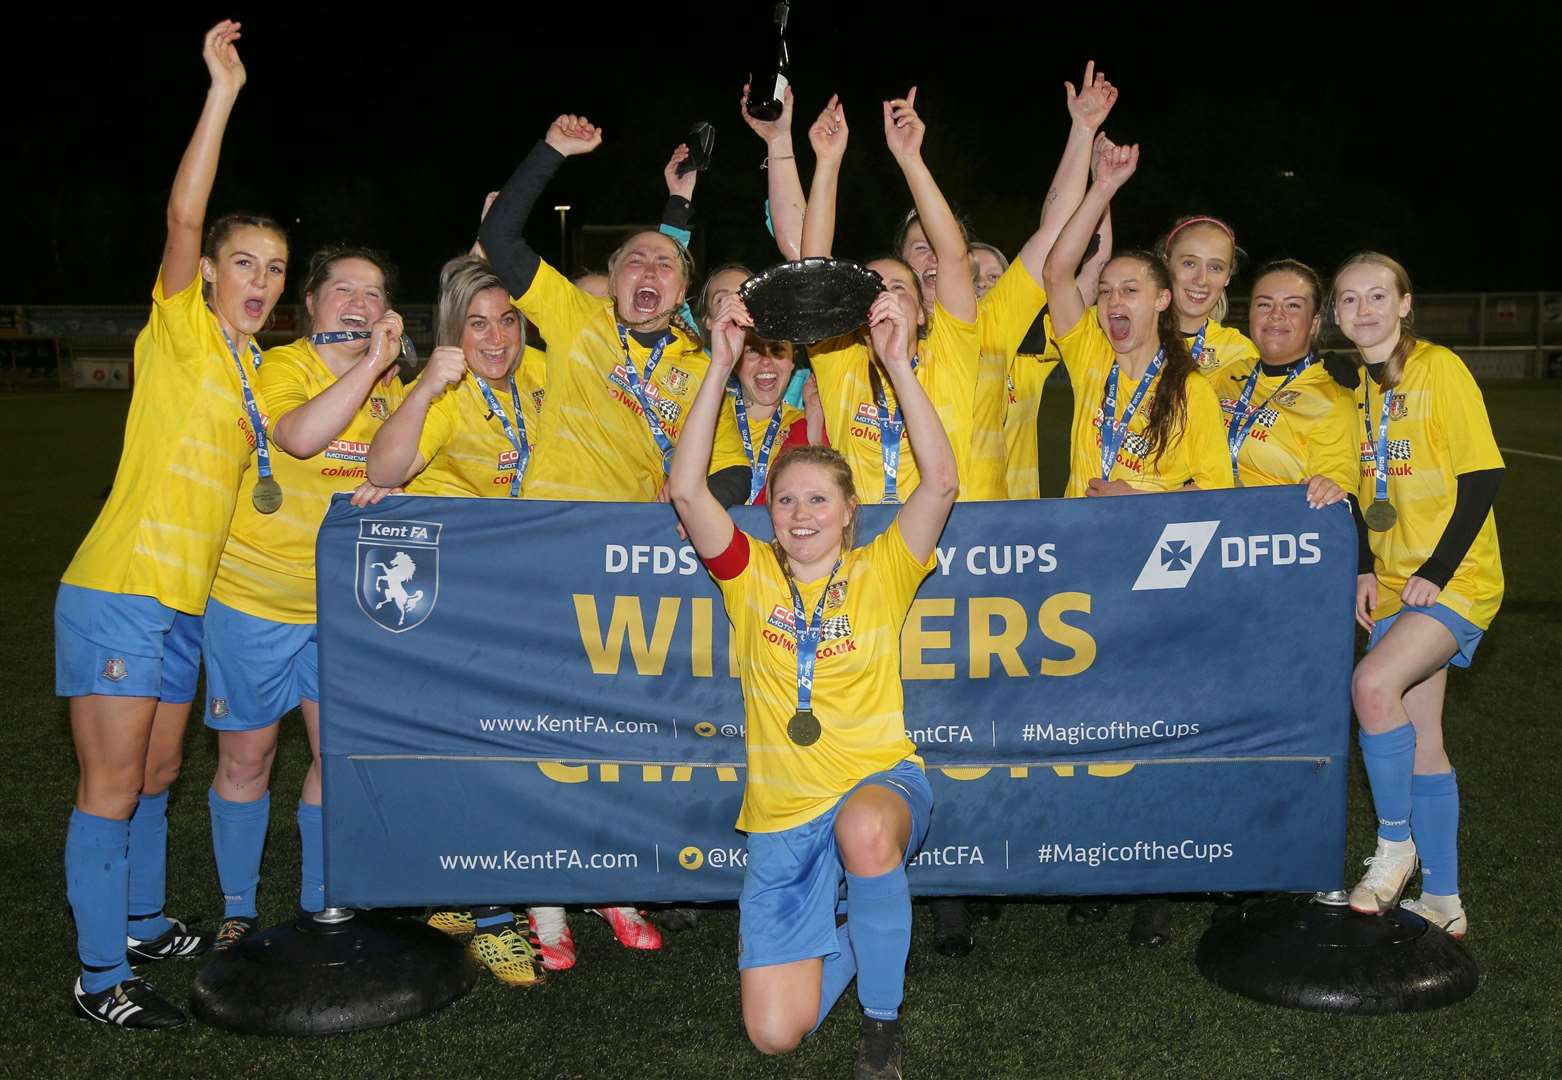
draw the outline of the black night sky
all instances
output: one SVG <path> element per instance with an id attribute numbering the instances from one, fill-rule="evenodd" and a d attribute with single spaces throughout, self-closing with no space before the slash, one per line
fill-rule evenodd
<path id="1" fill-rule="evenodd" d="M 1065 5 L 869 4 L 795 0 L 788 36 L 799 103 L 794 127 L 805 181 L 811 170 L 805 128 L 832 90 L 841 93 L 853 131 L 841 196 L 837 254 L 863 258 L 882 250 L 910 198 L 883 145 L 877 103 L 915 83 L 928 128 L 925 155 L 947 193 L 982 237 L 1012 253 L 1033 226 L 1068 126 L 1061 84 L 1093 57 L 1122 92 L 1105 129 L 1117 140 L 1143 143 L 1141 170 L 1113 207 L 1121 246 L 1146 245 L 1180 212 L 1213 212 L 1230 220 L 1253 259 L 1292 254 L 1328 271 L 1353 249 L 1380 247 L 1406 262 L 1421 292 L 1559 288 L 1556 152 L 1562 97 L 1558 16 L 1539 5 L 1426 7 L 1277 5 L 1084 5 L 1052 22 Z M 245 207 L 290 223 L 295 267 L 319 243 L 344 239 L 386 248 L 402 266 L 404 299 L 429 301 L 439 264 L 471 243 L 483 194 L 498 186 L 558 112 L 583 112 L 607 131 L 602 149 L 566 164 L 529 230 L 535 246 L 551 260 L 559 248 L 554 203 L 571 203 L 570 227 L 654 221 L 665 195 L 660 167 L 695 119 L 717 125 L 716 163 L 696 191 L 696 253 L 706 264 L 740 258 L 757 267 L 777 260 L 761 220 L 763 144 L 738 120 L 736 99 L 770 12 L 764 0 L 717 4 L 494 4 L 487 16 L 337 5 L 325 12 L 250 3 L 168 14 L 11 23 L 2 79 L 11 129 L 0 303 L 141 303 L 149 293 L 161 244 L 166 193 L 204 97 L 201 33 L 222 16 L 241 19 L 248 81 L 229 129 L 212 212 Z"/>

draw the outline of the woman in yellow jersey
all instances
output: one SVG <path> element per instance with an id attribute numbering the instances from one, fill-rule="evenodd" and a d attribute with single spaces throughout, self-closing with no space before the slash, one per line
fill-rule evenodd
<path id="1" fill-rule="evenodd" d="M 740 531 L 706 486 L 709 450 L 723 399 L 720 381 L 739 356 L 750 317 L 738 299 L 730 300 L 716 324 L 711 379 L 697 398 L 670 479 L 672 499 L 692 541 L 724 595 L 743 681 L 749 768 L 738 828 L 748 832 L 748 857 L 740 903 L 740 982 L 744 1024 L 753 1045 L 766 1054 L 786 1053 L 819 1024 L 855 974 L 864 1011 L 857 1076 L 900 1076 L 898 1023 L 912 922 L 905 865 L 925 836 L 933 799 L 920 760 L 906 736 L 897 642 L 917 587 L 933 566 L 934 548 L 959 488 L 956 460 L 935 411 L 911 367 L 917 312 L 888 290 L 875 299 L 868 317 L 876 355 L 892 381 L 923 475 L 888 530 L 861 549 L 851 543 L 857 505 L 850 469 L 834 449 L 799 447 L 782 456 L 768 477 L 773 544 L 766 545 Z M 836 926 L 836 892 L 845 878 L 850 915 Z"/>
<path id="2" fill-rule="evenodd" d="M 129 1028 L 170 1028 L 186 1023 L 182 1013 L 131 972 L 130 964 L 205 952 L 211 937 L 164 916 L 167 790 L 181 765 L 183 736 L 197 677 L 200 623 L 236 502 L 253 494 L 239 488 L 246 466 L 264 439 L 251 381 L 261 357 L 252 337 L 264 326 L 284 286 L 287 255 L 286 234 L 270 219 L 229 215 L 203 229 L 226 123 L 247 75 L 235 48 L 240 24 L 225 20 L 205 34 L 203 55 L 211 80 L 200 119 L 177 172 L 167 207 L 167 234 L 150 317 L 135 345 L 135 383 L 120 464 L 107 504 L 63 575 L 55 615 L 57 693 L 70 698 L 70 717 L 80 774 L 65 850 L 67 893 L 75 918 L 81 971 L 73 992 L 74 1008 L 83 1017 Z"/>
<path id="3" fill-rule="evenodd" d="M 1227 419 L 1227 439 L 1236 486 L 1307 484 L 1307 502 L 1317 508 L 1356 494 L 1359 452 L 1354 398 L 1329 375 L 1316 355 L 1316 344 L 1322 321 L 1322 283 L 1314 269 L 1290 258 L 1268 262 L 1254 279 L 1249 310 L 1249 330 L 1259 349 L 1257 359 L 1224 364 L 1212 381 Z"/>
<path id="4" fill-rule="evenodd" d="M 205 724 L 218 732 L 218 764 L 208 797 L 224 916 L 213 948 L 228 949 L 257 928 L 257 893 L 270 809 L 269 783 L 282 716 L 300 708 L 313 755 L 297 809 L 302 854 L 299 905 L 306 912 L 320 911 L 324 905 L 316 619 L 315 540 L 333 494 L 352 491 L 359 506 L 377 502 L 385 492 L 366 483 L 365 459 L 369 442 L 405 396 L 395 365 L 401 345 L 402 319 L 389 309 L 394 272 L 384 255 L 364 247 L 322 249 L 312 257 L 302 293 L 306 317 L 303 338 L 266 352 L 257 382 L 267 405 L 274 475 L 285 497 L 269 514 L 243 501 L 237 507 L 205 617 L 203 651 L 207 674 Z"/>
<path id="5" fill-rule="evenodd" d="M 696 334 L 676 319 L 690 281 L 692 262 L 682 243 L 659 232 L 642 232 L 628 238 L 609 259 L 610 300 L 595 298 L 569 282 L 528 246 L 522 233 L 535 200 L 566 157 L 589 153 L 601 144 L 603 133 L 583 117 L 560 116 L 508 181 L 483 222 L 479 238 L 515 304 L 540 329 L 547 342 L 548 408 L 540 415 L 535 462 L 528 471 L 524 493 L 527 498 L 599 501 L 653 501 L 664 486 L 667 463 L 708 362 Z"/>
<path id="6" fill-rule="evenodd" d="M 1356 411 L 1352 395 L 1334 380 L 1317 358 L 1315 348 L 1321 324 L 1323 286 L 1315 271 L 1297 260 L 1281 259 L 1266 264 L 1255 277 L 1249 308 L 1250 333 L 1259 350 L 1258 358 L 1225 364 L 1212 379 L 1225 414 L 1233 480 L 1238 487 L 1305 484 L 1307 504 L 1317 509 L 1354 496 L 1357 471 Z M 1150 898 L 1138 902 L 1128 936 L 1135 944 L 1160 946 L 1171 939 L 1171 907 L 1164 898 Z M 1080 905 L 1076 919 L 1099 917 L 1105 909 L 1098 905 Z"/>
<path id="7" fill-rule="evenodd" d="M 1199 371 L 1210 378 L 1230 363 L 1251 361 L 1259 352 L 1252 341 L 1235 328 L 1221 325 L 1228 308 L 1227 287 L 1237 268 L 1240 254 L 1231 227 L 1220 219 L 1205 215 L 1191 215 L 1180 218 L 1157 244 L 1154 252 L 1167 264 L 1172 276 L 1172 306 L 1178 327 L 1187 338 L 1189 350 Z"/>
<path id="8" fill-rule="evenodd" d="M 1233 485 L 1219 402 L 1207 381 L 1191 377 L 1195 368 L 1171 306 L 1172 284 L 1164 262 L 1146 252 L 1116 254 L 1101 272 L 1096 307 L 1087 309 L 1074 273 L 1113 195 L 1132 175 L 1138 163 L 1138 146 L 1117 147 L 1104 143 L 1098 148 L 1095 181 L 1047 258 L 1045 275 L 1051 318 L 1075 394 L 1067 497 L 1179 491 L 1191 488 L 1227 488 Z"/>
<path id="9" fill-rule="evenodd" d="M 1404 267 L 1385 255 L 1369 252 L 1349 258 L 1335 276 L 1332 291 L 1335 319 L 1366 367 L 1357 392 L 1362 437 L 1359 487 L 1375 565 L 1358 577 L 1356 619 L 1372 635 L 1352 681 L 1352 700 L 1360 725 L 1359 739 L 1378 819 L 1377 847 L 1366 874 L 1349 895 L 1353 910 L 1378 915 L 1396 905 L 1419 864 L 1423 872 L 1421 897 L 1401 904 L 1461 938 L 1469 926 L 1457 889 L 1458 786 L 1443 743 L 1442 716 L 1448 664 L 1467 666 L 1501 602 L 1504 584 L 1492 505 L 1504 468 L 1478 386 L 1460 357 L 1411 333 L 1412 289 Z"/>
<path id="10" fill-rule="evenodd" d="M 945 273 L 936 281 L 937 297 L 931 319 L 925 312 L 918 275 L 897 255 L 868 261 L 918 333 L 912 365 L 918 382 L 933 403 L 959 461 L 968 451 L 978 352 L 975 293 L 968 250 L 962 231 L 920 154 L 924 126 L 914 109 L 915 87 L 906 98 L 882 103 L 885 138 L 911 189 L 919 213 L 934 242 Z M 906 443 L 905 422 L 869 336 L 860 331 L 814 344 L 809 350 L 832 444 L 839 449 L 851 467 L 856 491 L 865 502 L 903 502 L 919 482 L 917 464 Z M 808 133 L 817 159 L 804 225 L 803 256 L 829 256 L 834 232 L 838 178 L 848 136 L 844 109 L 833 96 Z"/>
<path id="11" fill-rule="evenodd" d="M 815 402 L 813 409 L 798 409 L 784 399 L 794 368 L 794 348 L 791 343 L 770 341 L 749 333 L 728 386 L 727 401 L 717 426 L 711 465 L 710 487 L 723 506 L 765 503 L 767 473 L 778 456 L 788 447 L 824 444 L 823 421 L 816 394 L 805 392 Z"/>

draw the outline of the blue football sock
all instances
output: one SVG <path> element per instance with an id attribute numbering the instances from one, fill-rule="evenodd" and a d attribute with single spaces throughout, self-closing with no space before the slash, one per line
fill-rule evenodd
<path id="1" fill-rule="evenodd" d="M 1423 871 L 1423 892 L 1443 896 L 1458 894 L 1458 857 L 1457 838 L 1459 815 L 1459 799 L 1456 773 L 1451 770 L 1445 773 L 1413 776 L 1411 787 L 1411 821 L 1416 844 Z"/>
<path id="2" fill-rule="evenodd" d="M 871 1018 L 885 1021 L 897 1019 L 904 992 L 904 980 L 911 933 L 912 914 L 908 882 L 903 864 L 883 875 L 864 877 L 846 873 L 847 889 L 851 912 L 847 925 L 857 964 L 857 993 L 865 1014 Z"/>
<path id="3" fill-rule="evenodd" d="M 314 913 L 324 908 L 323 826 L 322 808 L 320 804 L 301 801 L 298 805 L 297 818 L 301 841 L 301 875 L 299 904 L 303 911 Z"/>
<path id="4" fill-rule="evenodd" d="M 164 914 L 166 878 L 168 792 L 155 795 L 141 795 L 129 823 L 128 840 L 128 934 L 140 941 L 153 940 L 172 926 Z"/>
<path id="5" fill-rule="evenodd" d="M 512 909 L 505 907 L 473 907 L 472 913 L 477 931 L 495 933 L 501 932 L 504 928 L 514 922 L 514 915 Z"/>
<path id="6" fill-rule="evenodd" d="M 215 859 L 224 901 L 224 918 L 256 918 L 258 914 L 256 903 L 262 856 L 269 823 L 270 792 L 263 792 L 260 798 L 249 802 L 230 801 L 222 797 L 213 789 L 209 789 L 208 797 Z"/>
<path id="7" fill-rule="evenodd" d="M 1380 734 L 1370 734 L 1363 730 L 1359 732 L 1359 741 L 1378 819 L 1378 837 L 1391 841 L 1403 841 L 1411 839 L 1411 781 L 1416 740 L 1413 725 L 1407 724 Z"/>
<path id="8" fill-rule="evenodd" d="M 849 923 L 842 923 L 836 929 L 839 952 L 835 956 L 823 958 L 818 1016 L 813 1031 L 817 1029 L 856 974 L 856 957 L 850 938 Z"/>
<path id="9" fill-rule="evenodd" d="M 99 993 L 132 976 L 126 957 L 126 933 L 128 917 L 128 821 L 109 819 L 72 809 L 65 846 L 66 893 L 74 914 L 77 930 L 77 950 L 82 965 L 81 982 L 86 992 Z"/>

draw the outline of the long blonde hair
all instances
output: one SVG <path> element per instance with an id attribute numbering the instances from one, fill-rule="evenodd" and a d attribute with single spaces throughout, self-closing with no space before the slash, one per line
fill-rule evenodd
<path id="1" fill-rule="evenodd" d="M 1413 296 L 1413 288 L 1407 272 L 1403 265 L 1390 256 L 1376 251 L 1363 251 L 1349 257 L 1336 269 L 1330 289 L 1331 315 L 1337 301 L 1340 277 L 1352 266 L 1363 264 L 1378 266 L 1390 271 L 1400 298 Z M 1379 383 L 1383 389 L 1392 389 L 1401 381 L 1405 364 L 1419 342 L 1413 331 L 1414 307 L 1400 320 L 1400 338 L 1383 368 Z"/>

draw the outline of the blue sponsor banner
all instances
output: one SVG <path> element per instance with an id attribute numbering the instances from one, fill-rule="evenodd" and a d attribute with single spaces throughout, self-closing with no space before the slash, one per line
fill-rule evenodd
<path id="1" fill-rule="evenodd" d="M 958 505 L 938 547 L 938 567 L 921 588 L 901 637 L 908 731 L 926 759 L 937 800 L 930 835 L 910 870 L 914 891 L 926 894 L 1068 894 L 1336 888 L 1342 881 L 1356 539 L 1346 506 L 1309 510 L 1299 487 L 1103 499 Z M 668 901 L 735 898 L 741 881 L 745 839 L 734 828 L 744 775 L 742 702 L 720 596 L 662 505 L 568 504 L 398 496 L 364 509 L 336 499 L 319 534 L 318 570 L 328 898 L 352 906 L 503 902 Z M 888 525 L 893 507 L 862 508 L 861 542 Z M 764 508 L 740 509 L 742 527 L 769 536 Z"/>

